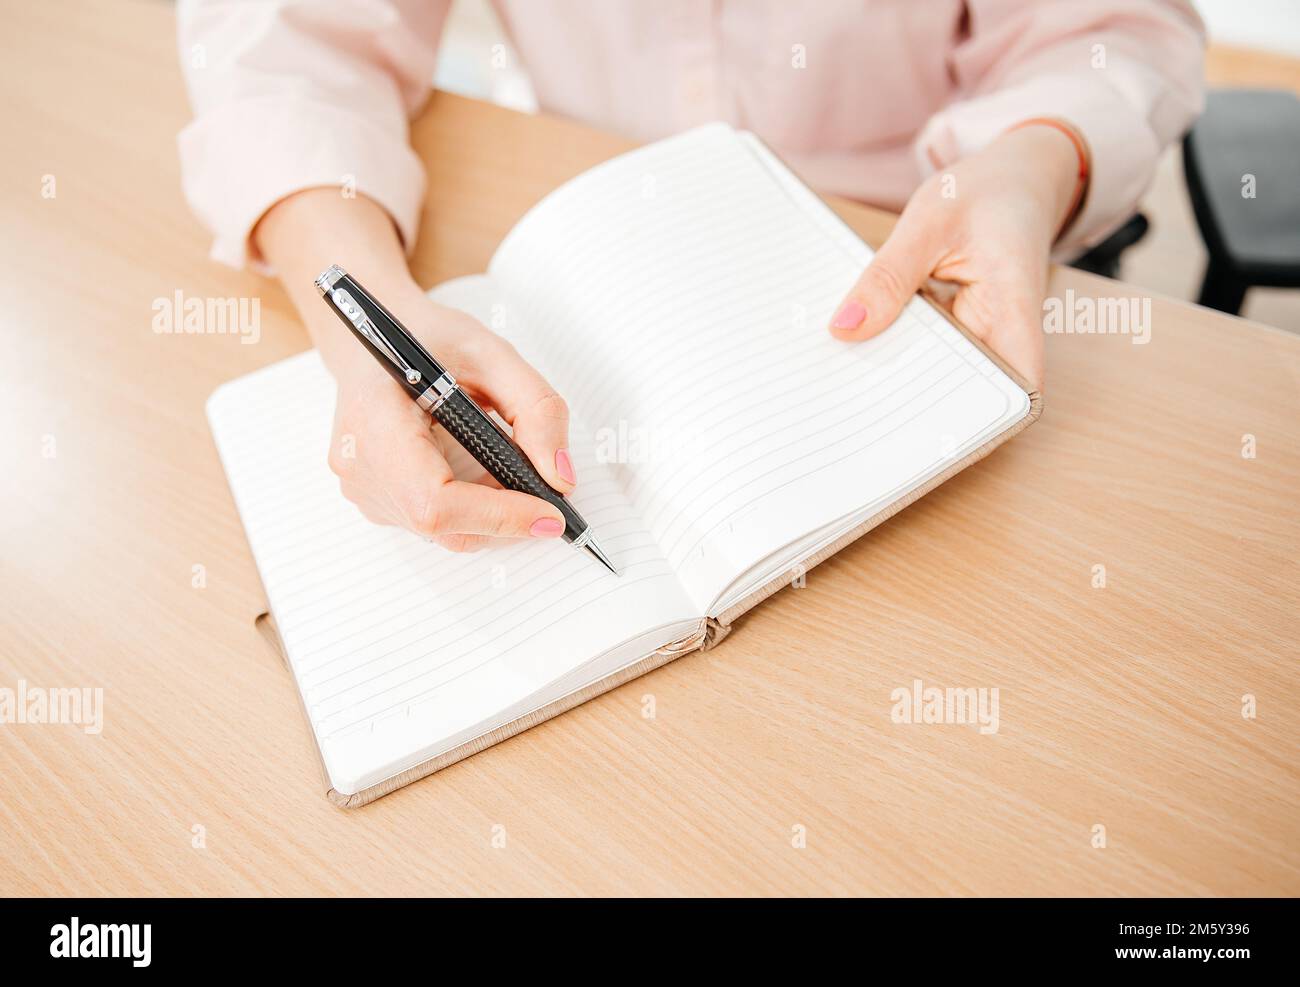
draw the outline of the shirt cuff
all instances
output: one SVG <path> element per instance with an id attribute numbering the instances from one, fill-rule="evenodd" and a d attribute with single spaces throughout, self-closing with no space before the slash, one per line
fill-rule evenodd
<path id="1" fill-rule="evenodd" d="M 222 104 L 201 115 L 178 134 L 184 194 L 192 209 L 215 235 L 211 258 L 236 268 L 249 266 L 263 274 L 273 273 L 256 252 L 249 239 L 254 226 L 273 204 L 295 192 L 314 187 L 335 187 L 348 196 L 358 192 L 376 201 L 393 218 L 408 255 L 414 246 L 425 187 L 424 165 L 408 144 L 404 120 L 400 136 L 369 120 L 305 99 L 289 99 L 280 96 Z"/>
<path id="2" fill-rule="evenodd" d="M 1090 184 L 1083 209 L 1054 249 L 1054 256 L 1071 256 L 1101 241 L 1131 216 L 1152 177 L 1161 148 L 1155 133 L 1144 118 L 1120 92 L 1094 79 L 1080 79 L 1077 74 L 1060 73 L 1037 76 L 1029 82 L 953 105 L 931 118 L 917 140 L 916 152 L 924 174 L 942 168 L 981 149 L 1018 122 L 1037 117 L 1053 117 L 1072 124 L 1087 141 L 1091 154 Z"/>

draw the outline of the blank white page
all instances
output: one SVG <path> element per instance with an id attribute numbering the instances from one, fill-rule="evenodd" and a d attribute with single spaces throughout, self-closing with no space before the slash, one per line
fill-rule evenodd
<path id="1" fill-rule="evenodd" d="M 1027 395 L 919 297 L 885 333 L 865 343 L 839 343 L 825 331 L 834 308 L 867 263 L 872 252 L 758 143 L 722 124 L 712 124 L 631 152 L 595 168 L 548 196 L 515 227 L 492 260 L 491 276 L 527 327 L 557 386 L 592 429 L 595 444 L 697 606 L 710 613 L 737 579 L 807 534 L 898 498 L 1028 411 Z"/>
<path id="2" fill-rule="evenodd" d="M 599 532 L 602 543 L 624 568 L 618 578 L 559 540 L 519 542 L 473 554 L 454 554 L 403 530 L 371 524 L 342 495 L 326 461 L 335 397 L 334 384 L 314 350 L 221 386 L 207 403 L 210 423 L 284 645 L 332 784 L 342 794 L 353 794 L 552 700 L 545 690 L 564 679 L 567 691 L 583 686 L 581 668 L 647 631 L 698 619 L 652 537 L 641 524 L 616 480 L 596 461 L 590 444 L 575 440 L 571 447 L 582 482 L 572 501 Z M 438 299 L 490 319 L 485 278 L 458 281 Z M 666 641 L 649 643 L 638 658 Z"/>

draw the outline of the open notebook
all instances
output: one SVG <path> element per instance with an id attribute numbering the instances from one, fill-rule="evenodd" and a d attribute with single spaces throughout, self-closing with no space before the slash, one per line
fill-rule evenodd
<path id="1" fill-rule="evenodd" d="M 754 137 L 714 123 L 634 151 L 598 166 L 547 196 L 511 231 L 490 262 L 489 273 L 442 284 L 432 297 L 469 312 L 512 341 L 566 397 L 572 411 L 571 448 L 580 482 L 572 499 L 624 573 L 619 578 L 559 541 L 513 543 L 472 555 L 455 555 L 398 529 L 373 526 L 343 498 L 326 466 L 335 387 L 313 351 L 220 386 L 208 402 L 209 421 L 337 804 L 360 805 L 688 652 L 717 642 L 738 615 L 1023 427 L 1038 414 L 1037 400 L 1008 370 L 919 296 L 883 335 L 858 345 L 837 342 L 824 330 L 834 307 L 871 257 L 871 251 Z"/>

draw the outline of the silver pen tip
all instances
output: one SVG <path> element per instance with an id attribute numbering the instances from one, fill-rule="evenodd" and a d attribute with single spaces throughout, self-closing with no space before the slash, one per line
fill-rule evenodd
<path id="1" fill-rule="evenodd" d="M 621 575 L 620 571 L 599 546 L 594 539 L 589 539 L 583 547 L 589 553 L 606 567 L 612 573 L 617 576 Z"/>

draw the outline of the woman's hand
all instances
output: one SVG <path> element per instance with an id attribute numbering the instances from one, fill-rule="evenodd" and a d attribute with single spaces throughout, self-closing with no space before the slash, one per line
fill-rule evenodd
<path id="1" fill-rule="evenodd" d="M 568 412 L 564 401 L 511 345 L 466 314 L 432 303 L 409 275 L 398 238 L 386 213 L 368 198 L 342 199 L 337 189 L 320 188 L 297 193 L 269 209 L 253 234 L 256 246 L 277 271 L 339 387 L 328 463 L 340 480 L 342 492 L 373 522 L 404 527 L 455 551 L 473 550 L 493 538 L 559 537 L 565 531 L 562 516 L 552 504 L 523 493 L 504 490 L 466 455 L 473 471 L 457 478 L 448 459 L 459 446 L 440 428 L 430 430 L 429 419 L 321 301 L 312 280 L 333 262 L 358 278 L 401 321 L 483 407 L 496 410 L 512 427 L 515 439 L 547 482 L 566 495 L 577 482 L 568 448 Z"/>
<path id="2" fill-rule="evenodd" d="M 885 330 L 928 277 L 957 283 L 952 314 L 1040 390 L 1044 376 L 1042 304 L 1046 289 L 1049 252 L 1075 200 L 1079 172 L 1076 148 L 1067 136 L 1052 126 L 1030 125 L 1007 132 L 982 151 L 931 177 L 913 194 L 894 229 L 832 318 L 831 333 L 843 340 L 862 340 Z"/>
<path id="3" fill-rule="evenodd" d="M 504 490 L 467 455 L 457 459 L 471 464 L 472 473 L 457 479 L 448 460 L 459 447 L 441 428 L 429 429 L 429 417 L 357 343 L 354 354 L 334 369 L 339 389 L 328 465 L 339 478 L 342 492 L 374 523 L 402 526 L 457 552 L 479 548 L 491 538 L 559 537 L 564 531 L 563 517 L 553 505 L 524 493 Z M 567 447 L 568 411 L 564 401 L 510 344 L 464 313 L 433 304 L 414 284 L 407 293 L 383 296 L 382 301 L 483 407 L 494 409 L 512 425 L 514 438 L 549 483 L 564 494 L 572 490 L 576 480 Z"/>

